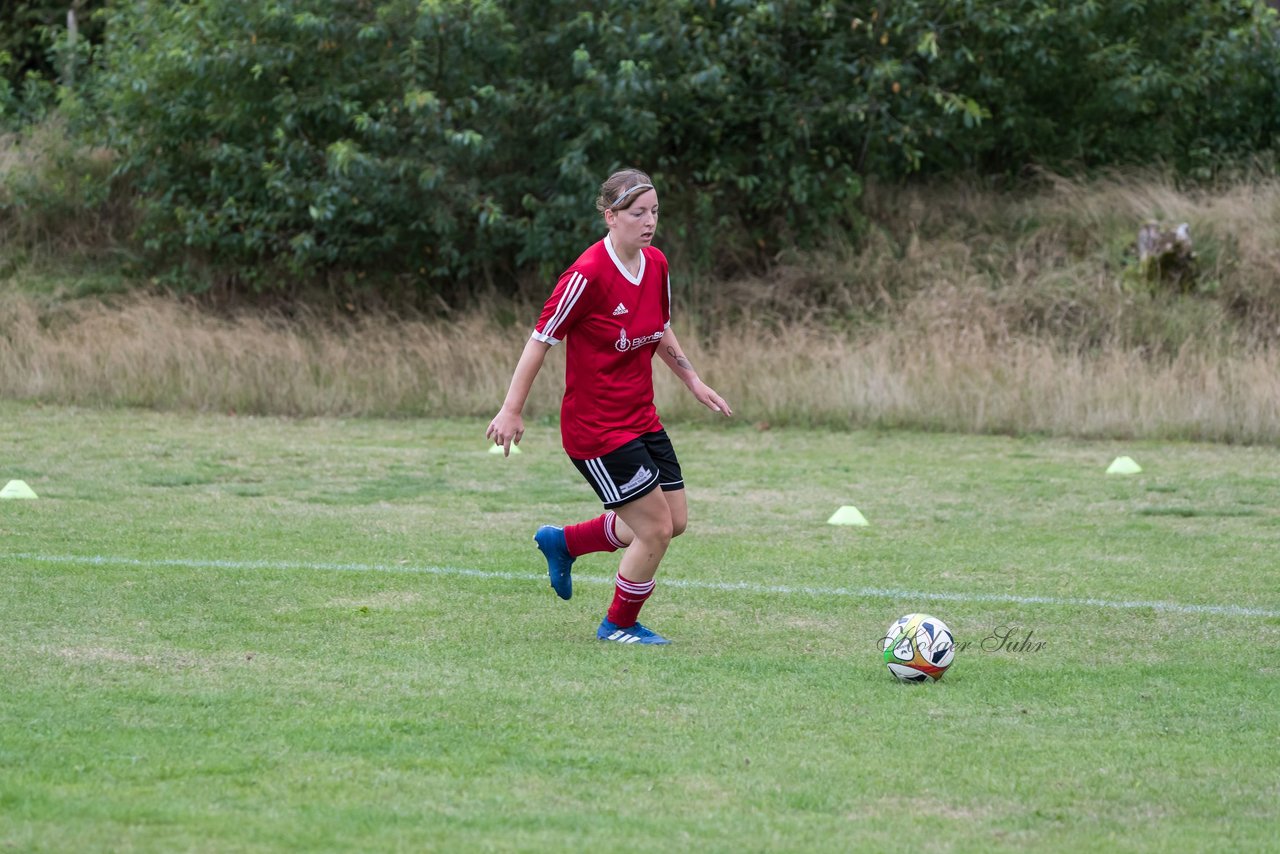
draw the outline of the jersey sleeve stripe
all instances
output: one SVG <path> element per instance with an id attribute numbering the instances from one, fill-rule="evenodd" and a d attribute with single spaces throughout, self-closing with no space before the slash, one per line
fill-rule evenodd
<path id="1" fill-rule="evenodd" d="M 576 271 L 571 277 L 556 309 L 541 332 L 542 337 L 558 341 L 557 332 L 558 328 L 568 316 L 585 289 L 587 282 L 586 278 Z"/>
<path id="2" fill-rule="evenodd" d="M 671 283 L 669 269 L 666 281 L 666 294 L 667 298 L 666 305 L 666 312 L 667 316 L 665 319 L 664 329 L 670 326 L 671 318 L 671 308 L 672 304 L 671 293 Z"/>

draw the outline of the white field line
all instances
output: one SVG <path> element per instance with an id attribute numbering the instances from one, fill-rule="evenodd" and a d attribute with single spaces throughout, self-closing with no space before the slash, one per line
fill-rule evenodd
<path id="1" fill-rule="evenodd" d="M 1151 609 L 1158 612 L 1272 618 L 1280 617 L 1280 610 L 1227 604 L 1189 604 L 1157 601 L 1113 600 L 1090 597 L 1025 596 L 1002 594 L 931 592 L 887 588 L 865 587 L 854 588 L 756 584 L 749 582 L 714 582 L 665 578 L 660 584 L 667 587 L 757 594 L 890 599 L 905 601 L 929 601 L 1089 607 L 1122 610 Z M 39 555 L 18 553 L 0 557 L 3 562 L 23 561 L 33 563 L 118 566 L 153 568 L 358 572 L 369 573 L 405 573 L 535 582 L 545 580 L 545 575 L 425 565 L 208 560 L 188 559 L 142 559 L 105 556 Z M 574 574 L 576 583 L 612 585 L 614 578 Z"/>

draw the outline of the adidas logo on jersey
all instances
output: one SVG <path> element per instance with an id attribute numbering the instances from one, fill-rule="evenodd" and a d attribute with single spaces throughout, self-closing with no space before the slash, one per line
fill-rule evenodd
<path id="1" fill-rule="evenodd" d="M 616 308 L 612 312 L 613 316 L 618 316 L 629 313 L 628 310 L 623 303 L 620 302 Z"/>

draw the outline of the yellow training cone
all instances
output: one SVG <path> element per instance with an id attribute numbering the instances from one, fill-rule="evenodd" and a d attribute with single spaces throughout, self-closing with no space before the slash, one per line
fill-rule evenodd
<path id="1" fill-rule="evenodd" d="M 867 526 L 869 523 L 856 507 L 850 505 L 846 505 L 839 508 L 828 520 L 828 524 L 840 525 Z"/>
<path id="2" fill-rule="evenodd" d="M 35 499 L 39 496 L 22 480 L 10 480 L 0 492 L 0 499 Z"/>
<path id="3" fill-rule="evenodd" d="M 489 454 L 501 454 L 505 451 L 502 445 L 492 445 L 489 450 Z M 521 454 L 522 452 L 518 446 L 519 445 L 512 444 L 510 451 L 511 455 Z"/>
<path id="4" fill-rule="evenodd" d="M 1136 474 L 1142 471 L 1141 467 L 1131 458 L 1127 456 L 1122 456 L 1116 458 L 1106 470 L 1106 474 Z"/>

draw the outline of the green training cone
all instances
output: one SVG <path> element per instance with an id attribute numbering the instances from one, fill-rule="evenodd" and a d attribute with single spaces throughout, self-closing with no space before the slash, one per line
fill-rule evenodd
<path id="1" fill-rule="evenodd" d="M 35 499 L 39 496 L 22 480 L 10 480 L 0 492 L 0 499 Z"/>
<path id="2" fill-rule="evenodd" d="M 1143 470 L 1131 457 L 1125 456 L 1121 456 L 1116 458 L 1106 470 L 1106 474 L 1134 474 L 1139 473 Z"/>
<path id="3" fill-rule="evenodd" d="M 862 514 L 856 507 L 850 505 L 846 505 L 839 508 L 828 520 L 828 524 L 839 525 L 867 526 L 869 523 Z"/>

